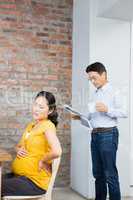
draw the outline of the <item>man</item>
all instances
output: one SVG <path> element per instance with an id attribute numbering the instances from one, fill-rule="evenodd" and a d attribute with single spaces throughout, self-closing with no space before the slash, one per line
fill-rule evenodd
<path id="1" fill-rule="evenodd" d="M 119 182 L 118 173 L 116 165 L 116 156 L 118 145 L 118 139 L 119 135 L 117 125 L 117 119 L 120 117 L 127 117 L 127 114 L 122 103 L 122 99 L 119 94 L 119 93 L 114 91 L 114 90 L 110 84 L 107 79 L 107 73 L 105 67 L 102 63 L 97 62 L 90 65 L 86 68 L 86 72 L 88 76 L 89 81 L 97 88 L 94 94 L 94 98 L 92 102 L 88 104 L 89 110 L 89 117 L 93 130 L 91 136 L 91 145 L 92 165 L 93 175 L 95 179 L 95 190 L 96 196 L 95 200 L 106 200 L 107 196 L 107 188 L 108 186 L 109 196 L 110 200 L 119 200 L 121 199 Z"/>

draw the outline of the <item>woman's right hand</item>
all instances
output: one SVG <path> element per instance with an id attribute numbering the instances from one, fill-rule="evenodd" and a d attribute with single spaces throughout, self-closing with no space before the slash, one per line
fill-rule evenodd
<path id="1" fill-rule="evenodd" d="M 27 156 L 27 152 L 28 153 L 24 147 L 17 147 L 16 152 L 17 150 L 17 157 L 19 158 Z"/>
<path id="2" fill-rule="evenodd" d="M 39 173 L 41 170 L 45 170 L 44 169 L 48 171 L 48 172 L 52 172 L 52 166 L 46 162 L 42 160 L 40 160 L 39 163 Z"/>

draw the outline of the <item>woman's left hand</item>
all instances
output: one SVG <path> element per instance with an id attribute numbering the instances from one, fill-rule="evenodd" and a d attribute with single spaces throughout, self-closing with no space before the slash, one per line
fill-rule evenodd
<path id="1" fill-rule="evenodd" d="M 51 164 L 49 164 L 42 160 L 40 160 L 39 163 L 39 171 L 44 170 L 44 169 L 48 171 L 48 172 L 52 172 Z"/>

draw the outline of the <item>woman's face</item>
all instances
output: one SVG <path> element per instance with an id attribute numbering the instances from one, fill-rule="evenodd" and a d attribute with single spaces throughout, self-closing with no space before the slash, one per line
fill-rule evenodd
<path id="1" fill-rule="evenodd" d="M 46 98 L 41 96 L 39 97 L 37 97 L 34 102 L 32 108 L 32 112 L 33 118 L 35 121 L 39 121 L 45 119 L 47 119 L 48 118 L 49 110 L 48 104 Z"/>

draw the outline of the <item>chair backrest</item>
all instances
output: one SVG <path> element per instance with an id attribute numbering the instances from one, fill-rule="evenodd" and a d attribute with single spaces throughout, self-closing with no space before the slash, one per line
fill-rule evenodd
<path id="1" fill-rule="evenodd" d="M 49 184 L 48 189 L 45 195 L 45 200 L 51 200 L 52 197 L 51 197 L 54 184 L 55 180 L 58 170 L 60 163 L 61 157 L 54 159 L 52 163 L 52 174 L 51 179 Z"/>
<path id="2" fill-rule="evenodd" d="M 47 192 L 43 195 L 26 196 L 5 196 L 1 199 L 4 200 L 15 200 L 20 199 L 18 200 L 27 199 L 32 199 L 47 200 L 51 200 L 52 198 L 52 192 L 55 180 L 58 170 L 60 163 L 61 157 L 54 159 L 52 163 L 52 174 L 48 188 Z"/>

